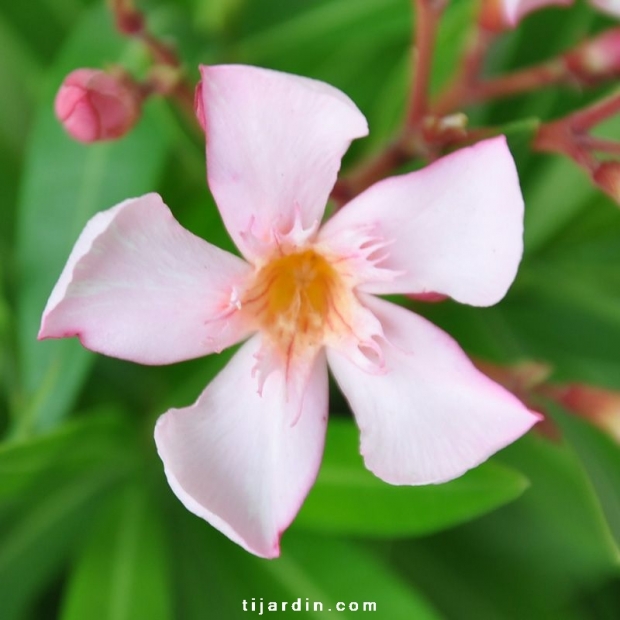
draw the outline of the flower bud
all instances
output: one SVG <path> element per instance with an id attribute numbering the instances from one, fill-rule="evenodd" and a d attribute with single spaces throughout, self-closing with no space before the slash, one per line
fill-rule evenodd
<path id="1" fill-rule="evenodd" d="M 94 69 L 77 69 L 66 77 L 56 96 L 55 103 L 55 113 L 65 129 L 75 140 L 86 143 L 115 139 L 123 136 L 132 128 L 139 118 L 142 98 L 136 86 L 121 75 L 115 75 Z"/>
<path id="2" fill-rule="evenodd" d="M 564 6 L 572 4 L 573 0 L 482 0 L 482 5 L 479 20 L 480 25 L 485 29 L 494 32 L 501 32 L 505 30 L 515 28 L 524 17 L 531 12 L 553 5 L 559 5 Z"/>
<path id="3" fill-rule="evenodd" d="M 620 76 L 620 28 L 613 28 L 596 37 L 588 40 L 564 55 L 564 59 L 569 70 L 579 81 L 588 84 Z"/>
<path id="4" fill-rule="evenodd" d="M 576 383 L 557 388 L 553 396 L 555 400 L 574 413 L 590 421 L 607 433 L 620 444 L 620 393 L 584 384 Z"/>
<path id="5" fill-rule="evenodd" d="M 617 203 L 620 204 L 620 162 L 614 161 L 608 161 L 600 164 L 596 169 L 592 175 L 593 180 L 597 186 L 601 188 L 606 193 Z"/>

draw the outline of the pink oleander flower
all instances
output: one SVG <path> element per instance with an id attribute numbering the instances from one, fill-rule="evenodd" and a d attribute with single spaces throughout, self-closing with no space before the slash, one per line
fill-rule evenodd
<path id="1" fill-rule="evenodd" d="M 136 87 L 121 76 L 94 69 L 77 69 L 70 73 L 63 82 L 55 98 L 55 113 L 65 129 L 75 140 L 86 143 L 115 139 L 122 137 L 133 127 L 139 118 L 141 109 L 141 96 Z"/>
<path id="2" fill-rule="evenodd" d="M 530 13 L 549 6 L 567 6 L 573 4 L 573 0 L 483 0 L 483 8 L 481 16 L 481 22 L 487 29 L 499 31 L 516 27 L 523 18 Z M 591 5 L 613 17 L 620 17 L 620 0 L 590 0 Z"/>
<path id="3" fill-rule="evenodd" d="M 78 336 L 88 349 L 145 364 L 165 364 L 202 356 L 243 341 L 239 350 L 192 406 L 168 411 L 157 422 L 155 438 L 170 486 L 186 507 L 249 551 L 265 558 L 278 556 L 280 534 L 291 523 L 316 477 L 321 459 L 328 412 L 327 364 L 350 404 L 361 431 L 361 451 L 368 469 L 394 485 L 439 483 L 457 477 L 525 433 L 538 419 L 516 398 L 477 370 L 452 338 L 421 317 L 376 295 L 437 292 L 469 305 L 488 306 L 502 299 L 515 276 L 522 252 L 523 203 L 514 163 L 502 136 L 449 155 L 423 170 L 379 181 L 321 225 L 326 203 L 349 142 L 367 134 L 366 120 L 347 95 L 321 82 L 269 70 L 243 66 L 202 67 L 201 108 L 207 139 L 208 182 L 227 229 L 243 259 L 216 248 L 182 228 L 156 193 L 131 199 L 93 217 L 80 236 L 45 309 L 39 338 Z"/>

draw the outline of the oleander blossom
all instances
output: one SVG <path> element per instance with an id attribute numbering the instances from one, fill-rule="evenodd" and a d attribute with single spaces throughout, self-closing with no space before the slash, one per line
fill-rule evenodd
<path id="1" fill-rule="evenodd" d="M 290 524 L 318 474 L 327 420 L 327 364 L 350 404 L 361 432 L 361 450 L 367 467 L 386 482 L 399 485 L 438 483 L 457 477 L 526 432 L 538 418 L 513 396 L 477 370 L 452 338 L 420 316 L 376 296 L 395 293 L 442 294 L 469 305 L 486 306 L 501 300 L 515 276 L 522 252 L 523 205 L 516 170 L 503 136 L 491 139 L 445 157 L 425 169 L 378 182 L 320 225 L 343 155 L 352 140 L 367 135 L 367 121 L 346 94 L 319 81 L 248 66 L 203 66 L 199 111 L 206 129 L 208 182 L 227 229 L 244 258 L 220 250 L 182 228 L 156 193 L 128 200 L 92 218 L 78 240 L 44 311 L 40 338 L 77 336 L 88 349 L 144 364 L 166 364 L 213 353 L 243 341 L 240 348 L 192 406 L 167 411 L 156 424 L 155 439 L 170 486 L 185 506 L 249 551 L 265 558 L 278 556 L 280 534 Z"/>

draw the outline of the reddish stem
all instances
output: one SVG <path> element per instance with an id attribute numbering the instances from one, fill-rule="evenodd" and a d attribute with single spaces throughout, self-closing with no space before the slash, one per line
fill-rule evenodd
<path id="1" fill-rule="evenodd" d="M 417 153 L 405 147 L 404 140 L 401 138 L 389 144 L 386 148 L 357 167 L 347 177 L 342 177 L 337 181 L 331 194 L 332 198 L 340 205 L 344 204 L 367 188 L 393 171 L 408 161 Z"/>
<path id="2" fill-rule="evenodd" d="M 414 0 L 415 6 L 415 38 L 416 44 L 414 50 L 414 75 L 411 98 L 406 120 L 406 127 L 411 128 L 419 127 L 428 112 L 429 104 L 429 86 L 432 67 L 433 54 L 437 30 L 441 15 L 445 6 L 445 0 Z"/>
<path id="3" fill-rule="evenodd" d="M 439 116 L 443 116 L 458 108 L 465 96 L 470 86 L 478 80 L 487 51 L 497 35 L 478 24 L 470 43 L 465 50 L 463 59 L 458 72 L 450 85 L 442 94 L 433 108 L 434 113 Z"/>
<path id="4" fill-rule="evenodd" d="M 415 157 L 423 157 L 431 161 L 442 152 L 471 144 L 499 133 L 497 129 L 484 127 L 469 131 L 463 131 L 458 134 L 448 132 L 444 134 L 438 133 L 431 136 L 424 136 L 420 138 L 417 134 L 408 134 L 404 133 L 386 148 L 356 167 L 346 176 L 338 180 L 331 194 L 332 199 L 341 206 L 376 182 L 384 178 L 401 166 L 410 161 Z"/>
<path id="5" fill-rule="evenodd" d="M 620 112 L 620 92 L 615 92 L 590 106 L 567 117 L 574 132 L 585 132 L 598 124 Z"/>
<path id="6" fill-rule="evenodd" d="M 531 91 L 558 83 L 566 79 L 567 74 L 564 62 L 560 59 L 556 59 L 547 63 L 531 67 L 506 75 L 473 84 L 462 103 L 472 103 L 511 96 Z"/>
<path id="7" fill-rule="evenodd" d="M 133 0 L 109 0 L 109 5 L 114 17 L 118 30 L 123 34 L 134 38 L 140 41 L 147 47 L 154 61 L 154 67 L 148 79 L 142 86 L 143 95 L 147 96 L 154 93 L 174 98 L 183 112 L 190 120 L 193 125 L 197 123 L 194 111 L 194 88 L 187 80 L 183 73 L 182 65 L 174 48 L 160 40 L 146 28 L 146 21 L 142 12 L 137 9 Z M 170 68 L 166 76 L 166 67 Z"/>
<path id="8" fill-rule="evenodd" d="M 589 150 L 596 151 L 616 156 L 620 156 L 620 142 L 598 138 L 587 135 L 582 137 L 578 140 L 581 145 Z"/>
<path id="9" fill-rule="evenodd" d="M 532 145 L 533 150 L 541 152 L 546 152 L 557 153 L 568 156 L 572 159 L 581 167 L 592 173 L 596 168 L 598 164 L 592 156 L 587 148 L 584 147 L 576 137 L 574 130 L 569 121 L 571 117 L 567 117 L 558 121 L 542 124 L 539 128 Z"/>

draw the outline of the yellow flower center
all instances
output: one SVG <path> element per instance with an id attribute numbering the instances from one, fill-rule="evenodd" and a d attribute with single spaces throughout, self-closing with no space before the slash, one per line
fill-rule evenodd
<path id="1" fill-rule="evenodd" d="M 263 266 L 257 273 L 254 282 L 241 300 L 242 306 L 253 319 L 258 322 L 257 327 L 267 334 L 286 351 L 295 339 L 302 339 L 306 345 L 320 345 L 325 331 L 329 326 L 330 309 L 334 308 L 335 298 L 342 286 L 337 272 L 324 257 L 310 248 L 299 252 L 274 258 Z"/>

